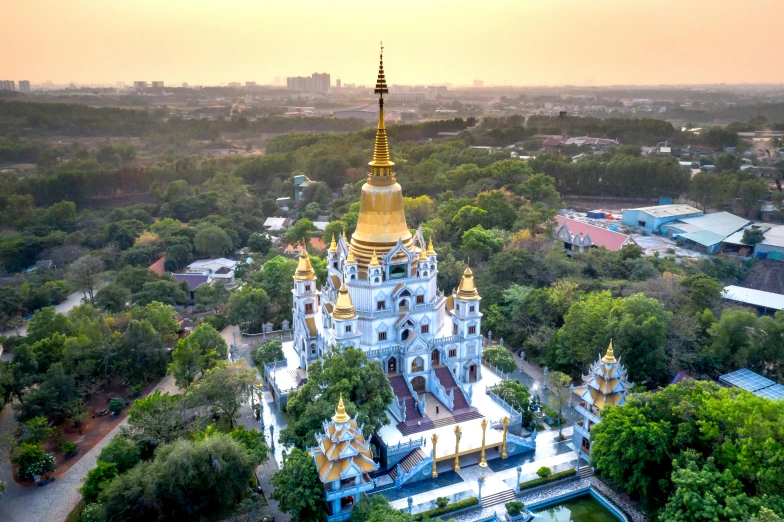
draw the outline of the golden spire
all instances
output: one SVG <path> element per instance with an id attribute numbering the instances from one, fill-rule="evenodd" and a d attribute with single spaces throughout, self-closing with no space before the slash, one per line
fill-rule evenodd
<path id="1" fill-rule="evenodd" d="M 350 245 L 348 255 L 346 261 L 348 263 L 355 263 L 356 261 L 354 256 L 353 249 Z"/>
<path id="2" fill-rule="evenodd" d="M 611 338 L 606 354 L 602 359 L 602 362 L 609 364 L 613 364 L 617 362 L 616 357 L 615 359 L 614 354 L 612 340 Z"/>
<path id="3" fill-rule="evenodd" d="M 350 418 L 345 409 L 342 397 L 342 393 L 341 393 L 338 405 L 335 414 L 332 419 L 335 423 L 341 424 L 349 422 Z"/>
<path id="4" fill-rule="evenodd" d="M 337 251 L 337 245 L 335 239 L 334 233 L 333 232 L 331 243 L 329 248 L 329 252 L 333 253 Z"/>
<path id="5" fill-rule="evenodd" d="M 380 266 L 380 263 L 377 257 L 376 251 L 374 248 L 373 252 L 372 257 L 370 261 L 369 266 L 373 267 Z"/>
<path id="6" fill-rule="evenodd" d="M 345 282 L 343 282 L 340 287 L 334 308 L 331 316 L 335 319 L 344 320 L 352 319 L 356 317 L 355 310 Z"/>
<path id="7" fill-rule="evenodd" d="M 343 229 L 342 236 L 345 243 L 348 245 L 348 241 L 346 235 L 346 231 L 344 227 Z"/>
<path id="8" fill-rule="evenodd" d="M 419 260 L 422 261 L 427 261 L 428 259 L 426 252 L 424 248 L 421 248 L 420 251 L 420 255 Z"/>
<path id="9" fill-rule="evenodd" d="M 413 237 L 406 223 L 401 186 L 396 181 L 392 169 L 394 163 L 390 161 L 389 148 L 384 122 L 383 103 L 383 94 L 388 93 L 383 67 L 383 46 L 375 92 L 379 97 L 379 119 L 373 155 L 373 161 L 369 162 L 370 170 L 367 181 L 362 188 L 360 199 L 360 208 L 356 228 L 352 236 L 351 241 L 360 269 L 367 268 L 374 248 L 382 255 L 388 253 L 400 240 L 406 249 L 413 251 Z"/>
<path id="10" fill-rule="evenodd" d="M 391 167 L 395 164 L 390 161 L 390 156 L 384 121 L 383 102 L 383 94 L 389 92 L 386 83 L 383 66 L 383 43 L 381 49 L 379 71 L 376 86 L 374 93 L 379 95 L 379 119 L 375 143 L 373 159 L 369 164 L 371 168 L 371 176 L 391 176 Z"/>
<path id="11" fill-rule="evenodd" d="M 467 267 L 464 272 L 460 282 L 456 296 L 458 299 L 465 300 L 479 300 L 479 295 L 475 286 L 473 274 L 469 266 Z"/>
<path id="12" fill-rule="evenodd" d="M 432 233 L 428 243 L 426 255 L 434 255 L 437 253 L 434 251 L 432 239 Z"/>
<path id="13" fill-rule="evenodd" d="M 309 260 L 309 257 L 305 248 L 304 247 L 300 254 L 297 268 L 295 272 L 294 278 L 298 280 L 308 280 L 315 279 L 315 275 L 311 264 Z"/>

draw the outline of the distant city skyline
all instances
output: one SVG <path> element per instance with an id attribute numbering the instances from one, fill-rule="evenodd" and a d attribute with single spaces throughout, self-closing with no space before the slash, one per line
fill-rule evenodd
<path id="1" fill-rule="evenodd" d="M 108 84 L 145 79 L 149 82 L 162 79 L 168 85 L 213 85 L 251 81 L 269 85 L 275 77 L 299 76 L 307 71 L 328 71 L 345 84 L 370 85 L 376 72 L 367 66 L 378 52 L 378 39 L 386 41 L 385 67 L 391 84 L 471 86 L 479 78 L 485 86 L 572 85 L 618 85 L 784 83 L 784 47 L 778 39 L 780 19 L 784 18 L 784 3 L 779 0 L 754 0 L 740 7 L 735 0 L 642 0 L 632 3 L 620 0 L 599 0 L 589 3 L 573 0 L 500 0 L 480 6 L 469 0 L 399 1 L 391 5 L 354 0 L 332 1 L 299 0 L 283 3 L 259 3 L 248 0 L 139 0 L 135 2 L 95 4 L 86 0 L 34 0 L 4 4 L 0 28 L 9 41 L 26 42 L 0 57 L 0 77 L 29 79 L 34 85 L 50 80 L 57 84 L 98 82 Z"/>

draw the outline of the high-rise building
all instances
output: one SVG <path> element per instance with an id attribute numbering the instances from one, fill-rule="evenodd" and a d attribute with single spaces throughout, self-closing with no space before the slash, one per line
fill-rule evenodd
<path id="1" fill-rule="evenodd" d="M 337 79 L 336 80 L 336 88 L 339 89 L 341 88 L 341 79 L 339 78 Z"/>
<path id="2" fill-rule="evenodd" d="M 329 91 L 331 84 L 330 73 L 314 73 L 309 77 L 300 76 L 287 78 L 287 90 L 305 92 L 316 92 L 325 93 Z"/>
<path id="3" fill-rule="evenodd" d="M 15 85 L 15 82 L 11 80 L 0 80 L 0 90 L 16 91 Z"/>
<path id="4" fill-rule="evenodd" d="M 281 86 L 282 84 L 281 77 L 279 76 L 275 76 L 273 80 L 273 85 L 276 86 Z"/>
<path id="5" fill-rule="evenodd" d="M 187 82 L 183 82 L 181 86 L 183 88 L 189 88 L 189 84 Z"/>
<path id="6" fill-rule="evenodd" d="M 239 88 L 241 87 L 241 83 L 239 82 L 229 82 L 228 85 L 228 87 L 233 88 Z"/>
<path id="7" fill-rule="evenodd" d="M 245 83 L 245 87 L 248 88 L 255 88 L 257 85 L 255 81 L 246 81 Z"/>
<path id="8" fill-rule="evenodd" d="M 23 93 L 29 93 L 30 91 L 30 82 L 27 80 L 21 80 L 17 83 L 19 84 L 19 91 Z"/>
<path id="9" fill-rule="evenodd" d="M 476 88 L 482 88 L 484 87 L 484 83 L 483 80 L 480 80 L 476 79 L 474 80 L 473 81 L 473 87 Z"/>
<path id="10" fill-rule="evenodd" d="M 135 90 L 141 90 L 147 88 L 147 82 L 145 81 L 133 81 L 133 86 Z"/>
<path id="11" fill-rule="evenodd" d="M 164 82 L 162 81 L 152 81 L 152 87 L 155 88 L 163 88 L 164 86 Z"/>

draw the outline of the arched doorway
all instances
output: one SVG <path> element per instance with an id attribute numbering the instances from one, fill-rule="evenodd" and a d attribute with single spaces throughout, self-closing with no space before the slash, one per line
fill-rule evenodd
<path id="1" fill-rule="evenodd" d="M 404 329 L 401 334 L 401 340 L 405 341 L 406 340 L 407 340 L 410 334 L 410 330 L 408 329 Z"/>
<path id="2" fill-rule="evenodd" d="M 397 361 L 396 357 L 393 356 L 388 360 L 387 365 L 387 372 L 388 374 L 392 374 L 397 373 Z"/>
<path id="3" fill-rule="evenodd" d="M 399 307 L 399 311 L 401 312 L 405 312 L 409 311 L 409 304 L 408 299 L 402 299 L 400 302 Z"/>
<path id="4" fill-rule="evenodd" d="M 477 368 L 476 364 L 472 364 L 469 368 L 468 375 L 468 383 L 472 383 L 477 381 Z"/>
<path id="5" fill-rule="evenodd" d="M 420 376 L 416 376 L 418 377 L 414 377 L 411 381 L 412 388 L 418 393 L 426 391 L 425 390 L 425 381 L 424 377 Z"/>
<path id="6" fill-rule="evenodd" d="M 440 353 L 438 349 L 434 349 L 431 353 L 431 366 L 435 366 L 440 365 Z"/>
<path id="7" fill-rule="evenodd" d="M 411 372 L 414 373 L 419 372 L 424 370 L 424 360 L 420 357 L 418 356 L 413 360 L 412 365 Z"/>

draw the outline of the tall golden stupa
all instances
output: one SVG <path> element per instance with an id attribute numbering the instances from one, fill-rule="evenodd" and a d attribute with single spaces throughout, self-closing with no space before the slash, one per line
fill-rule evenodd
<path id="1" fill-rule="evenodd" d="M 384 121 L 383 94 L 388 93 L 383 66 L 383 47 L 382 45 L 378 77 L 374 93 L 379 95 L 379 118 L 373 157 L 373 161 L 369 162 L 370 170 L 367 181 L 362 188 L 359 213 L 356 230 L 351 238 L 351 246 L 360 268 L 366 269 L 374 252 L 380 257 L 389 252 L 401 239 L 404 246 L 410 250 L 413 246 L 413 238 L 405 220 L 402 191 L 392 171 L 394 164 L 391 160 Z"/>

